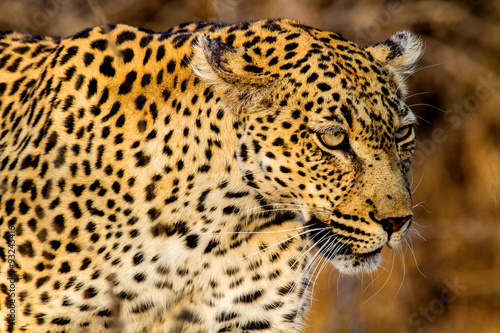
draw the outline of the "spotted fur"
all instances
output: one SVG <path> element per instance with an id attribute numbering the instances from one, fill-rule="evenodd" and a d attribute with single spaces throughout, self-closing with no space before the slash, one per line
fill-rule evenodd
<path id="1" fill-rule="evenodd" d="M 318 261 L 325 257 L 343 272 L 361 272 L 376 269 L 382 246 L 397 247 L 410 226 L 412 208 L 407 176 L 414 145 L 414 116 L 404 102 L 404 75 L 412 68 L 420 53 L 420 44 L 410 33 L 402 32 L 381 43 L 364 49 L 337 34 L 307 27 L 291 20 L 265 20 L 228 25 L 211 23 L 183 24 L 162 34 L 118 24 L 88 29 L 68 38 L 41 37 L 9 32 L 0 34 L 0 220 L 1 332 L 300 332 L 311 287 L 311 273 Z M 11 304 L 15 304 L 15 322 L 9 318 Z"/>

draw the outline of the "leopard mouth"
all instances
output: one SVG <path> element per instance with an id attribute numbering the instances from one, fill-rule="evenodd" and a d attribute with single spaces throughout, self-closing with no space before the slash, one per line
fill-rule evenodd
<path id="1" fill-rule="evenodd" d="M 331 259 L 338 255 L 348 255 L 353 254 L 352 245 L 351 243 L 357 240 L 355 238 L 348 236 L 338 234 L 333 232 L 327 224 L 313 215 L 306 225 L 308 226 L 310 236 L 315 243 L 315 245 L 326 258 Z"/>
<path id="2" fill-rule="evenodd" d="M 341 235 L 333 232 L 330 226 L 313 216 L 308 222 L 309 234 L 322 255 L 330 261 L 340 272 L 349 274 L 356 273 L 373 271 L 377 268 L 381 260 L 381 254 L 382 246 L 372 251 L 364 253 L 357 253 L 353 251 L 353 243 L 360 240 L 352 236 Z"/>

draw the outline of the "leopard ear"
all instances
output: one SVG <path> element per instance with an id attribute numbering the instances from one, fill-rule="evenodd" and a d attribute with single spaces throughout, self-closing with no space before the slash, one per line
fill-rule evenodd
<path id="1" fill-rule="evenodd" d="M 230 108 L 237 114 L 247 111 L 254 106 L 259 104 L 267 95 L 270 85 L 271 77 L 263 73 L 264 69 L 257 64 L 244 48 L 236 48 L 222 43 L 216 40 L 208 38 L 204 33 L 197 38 L 197 42 L 193 48 L 194 54 L 191 67 L 193 72 L 201 80 L 207 84 L 213 86 L 216 91 L 223 95 Z"/>
<path id="2" fill-rule="evenodd" d="M 408 31 L 403 31 L 395 34 L 387 40 L 368 47 L 366 49 L 374 58 L 387 66 L 396 76 L 397 81 L 403 82 L 403 75 L 407 75 L 413 72 L 417 61 L 423 53 L 423 45 L 420 39 Z"/>

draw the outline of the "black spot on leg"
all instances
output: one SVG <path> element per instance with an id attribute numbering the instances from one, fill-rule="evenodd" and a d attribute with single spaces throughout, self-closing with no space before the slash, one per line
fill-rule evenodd
<path id="1" fill-rule="evenodd" d="M 65 163 L 66 157 L 67 146 L 65 145 L 59 148 L 57 156 L 55 160 L 54 161 L 54 167 L 56 168 L 60 168 Z"/>
<path id="2" fill-rule="evenodd" d="M 162 60 L 165 55 L 165 49 L 164 45 L 160 45 L 157 51 L 156 60 L 158 61 Z"/>
<path id="3" fill-rule="evenodd" d="M 321 91 L 327 91 L 331 90 L 331 86 L 325 83 L 318 83 L 317 86 Z"/>
<path id="4" fill-rule="evenodd" d="M 93 49 L 97 49 L 98 51 L 102 51 L 106 50 L 106 49 L 108 45 L 108 41 L 105 39 L 100 39 L 93 41 L 91 44 L 91 48 Z"/>
<path id="5" fill-rule="evenodd" d="M 147 100 L 147 98 L 143 95 L 139 95 L 135 100 L 135 106 L 137 110 L 142 110 Z"/>
<path id="6" fill-rule="evenodd" d="M 59 270 L 60 273 L 67 273 L 71 271 L 71 267 L 69 263 L 66 261 L 62 263 Z"/>
<path id="7" fill-rule="evenodd" d="M 94 78 L 92 78 L 89 83 L 88 85 L 88 89 L 87 98 L 90 98 L 97 93 L 97 80 Z"/>
<path id="8" fill-rule="evenodd" d="M 30 257 L 34 257 L 34 252 L 32 243 L 29 241 L 25 241 L 24 243 L 18 246 L 18 250 L 21 255 Z"/>
<path id="9" fill-rule="evenodd" d="M 258 290 L 256 291 L 248 294 L 244 294 L 237 297 L 233 300 L 233 303 L 251 303 L 255 301 L 263 295 L 263 291 L 262 290 Z"/>
<path id="10" fill-rule="evenodd" d="M 143 167 L 149 164 L 151 160 L 151 157 L 147 155 L 144 154 L 143 151 L 140 151 L 133 155 L 136 159 L 136 166 L 139 167 Z"/>
<path id="11" fill-rule="evenodd" d="M 94 287 L 90 287 L 86 289 L 85 290 L 83 294 L 83 298 L 85 299 L 89 299 L 95 297 L 98 293 L 98 292 Z"/>
<path id="12" fill-rule="evenodd" d="M 143 302 L 145 303 L 140 303 L 140 304 L 132 308 L 131 311 L 132 313 L 137 314 L 146 312 L 154 307 L 154 304 L 150 302 Z M 126 294 L 123 292 L 122 292 L 122 293 Z M 128 299 L 127 297 L 126 299 Z"/>
<path id="13" fill-rule="evenodd" d="M 208 244 L 204 251 L 204 253 L 209 253 L 215 248 L 219 245 L 219 241 L 218 240 L 212 239 Z"/>
<path id="14" fill-rule="evenodd" d="M 199 236 L 196 234 L 191 234 L 186 237 L 186 243 L 187 247 L 193 249 L 197 247 L 198 243 Z"/>
<path id="15" fill-rule="evenodd" d="M 246 65 L 243 69 L 248 72 L 255 73 L 259 74 L 263 72 L 263 69 L 264 68 L 253 65 Z"/>
<path id="16" fill-rule="evenodd" d="M 144 254 L 143 252 L 139 252 L 135 254 L 133 258 L 133 264 L 136 266 L 140 264 L 144 261 Z"/>
<path id="17" fill-rule="evenodd" d="M 201 323 L 202 322 L 198 315 L 187 309 L 183 309 L 176 317 L 176 321 L 179 322 L 197 323 Z"/>
<path id="18" fill-rule="evenodd" d="M 52 320 L 52 322 L 53 324 L 62 326 L 67 325 L 70 323 L 71 323 L 71 319 L 66 317 L 59 317 Z"/>
<path id="19" fill-rule="evenodd" d="M 274 146 L 283 146 L 284 144 L 284 140 L 282 138 L 278 138 L 274 140 L 272 144 Z"/>
<path id="20" fill-rule="evenodd" d="M 113 77 L 114 76 L 116 72 L 113 66 L 112 67 L 113 57 L 111 56 L 105 56 L 103 61 L 100 66 L 100 72 L 104 75 L 109 77 Z"/>
<path id="21" fill-rule="evenodd" d="M 155 197 L 156 199 L 156 186 L 154 183 L 150 183 L 152 184 L 147 185 L 145 189 L 146 193 L 146 201 L 152 201 Z"/>
<path id="22" fill-rule="evenodd" d="M 239 317 L 239 314 L 238 314 L 234 312 L 226 312 L 224 311 L 216 315 L 216 321 L 220 323 L 221 322 L 231 321 L 232 320 Z"/>
<path id="23" fill-rule="evenodd" d="M 124 31 L 117 35 L 116 44 L 119 45 L 120 45 L 125 42 L 135 40 L 136 36 L 136 35 L 134 32 L 130 31 Z"/>
<path id="24" fill-rule="evenodd" d="M 307 83 L 312 83 L 316 81 L 318 77 L 319 76 L 315 73 L 312 73 L 307 79 Z"/>
<path id="25" fill-rule="evenodd" d="M 223 214 L 226 215 L 236 214 L 240 211 L 239 208 L 233 205 L 231 205 L 223 208 Z"/>
<path id="26" fill-rule="evenodd" d="M 292 170 L 286 167 L 282 166 L 281 165 L 280 170 L 282 173 L 290 173 L 291 171 Z"/>
<path id="27" fill-rule="evenodd" d="M 65 227 L 65 220 L 63 215 L 61 213 L 54 218 L 52 225 L 55 231 L 59 234 L 60 234 L 64 231 Z"/>
<path id="28" fill-rule="evenodd" d="M 66 251 L 69 253 L 77 253 L 81 251 L 80 247 L 76 244 L 72 242 L 71 242 L 66 245 Z"/>
<path id="29" fill-rule="evenodd" d="M 125 80 L 119 87 L 119 89 L 118 94 L 122 95 L 123 94 L 127 94 L 131 91 L 133 84 L 137 78 L 137 74 L 135 71 L 131 71 L 125 76 Z"/>
<path id="30" fill-rule="evenodd" d="M 122 58 L 124 63 L 128 63 L 132 61 L 134 56 L 134 52 L 131 48 L 127 48 L 120 51 L 120 54 Z"/>
<path id="31" fill-rule="evenodd" d="M 260 321 L 250 321 L 242 325 L 244 326 L 240 327 L 244 330 L 260 330 L 269 329 L 271 326 L 270 322 L 266 320 L 262 320 Z"/>
<path id="32" fill-rule="evenodd" d="M 176 66 L 176 62 L 174 60 L 170 60 L 167 65 L 167 72 L 170 74 L 174 73 Z"/>
<path id="33" fill-rule="evenodd" d="M 146 275 L 142 273 L 139 273 L 135 274 L 133 278 L 139 283 L 143 282 L 146 278 Z"/>
<path id="34" fill-rule="evenodd" d="M 248 149 L 245 143 L 240 146 L 240 150 L 239 154 L 243 162 L 247 161 L 248 157 Z"/>

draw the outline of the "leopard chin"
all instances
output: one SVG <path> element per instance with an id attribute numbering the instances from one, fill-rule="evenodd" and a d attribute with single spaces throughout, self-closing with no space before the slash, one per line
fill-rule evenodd
<path id="1" fill-rule="evenodd" d="M 349 275 L 361 273 L 371 272 L 377 269 L 381 261 L 381 255 L 380 253 L 381 249 L 379 249 L 368 253 L 358 254 L 342 254 L 336 255 L 329 260 L 335 268 L 342 274 L 349 274 Z"/>

